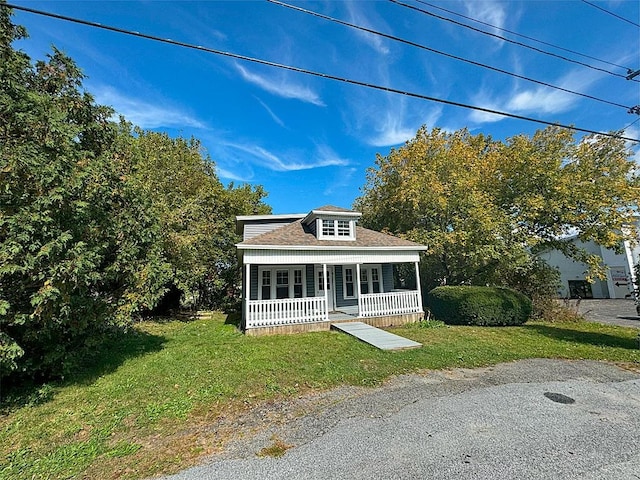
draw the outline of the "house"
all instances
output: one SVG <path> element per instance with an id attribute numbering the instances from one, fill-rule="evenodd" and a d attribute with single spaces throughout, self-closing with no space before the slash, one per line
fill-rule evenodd
<path id="1" fill-rule="evenodd" d="M 568 298 L 625 299 L 633 291 L 636 280 L 634 268 L 640 260 L 640 246 L 626 240 L 621 246 L 621 253 L 616 253 L 613 249 L 608 249 L 592 241 L 586 242 L 580 241 L 575 235 L 566 239 L 566 241 L 574 243 L 578 248 L 585 249 L 589 254 L 593 254 L 599 257 L 602 264 L 607 266 L 607 278 L 603 280 L 597 279 L 591 282 L 586 279 L 589 268 L 586 264 L 572 260 L 557 250 L 551 250 L 540 255 L 549 265 L 558 269 L 560 273 L 561 286 L 559 292 L 559 297 Z"/>
<path id="2" fill-rule="evenodd" d="M 247 334 L 284 333 L 303 331 L 328 330 L 331 323 L 357 319 L 377 327 L 396 325 L 419 320 L 424 315 L 418 268 L 420 253 L 427 248 L 419 244 L 358 226 L 361 213 L 332 206 L 325 206 L 313 210 L 307 214 L 238 216 L 236 220 L 237 230 L 244 240 L 236 245 L 242 269 L 243 313 L 243 328 Z M 416 289 L 398 289 L 394 283 L 394 265 L 410 264 L 415 273 Z"/>

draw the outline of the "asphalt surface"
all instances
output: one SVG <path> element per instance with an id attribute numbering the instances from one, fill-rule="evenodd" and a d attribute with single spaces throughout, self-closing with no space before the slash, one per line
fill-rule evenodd
<path id="1" fill-rule="evenodd" d="M 578 306 L 578 313 L 582 314 L 587 320 L 615 325 L 640 328 L 640 317 L 638 317 L 633 300 L 627 299 L 593 299 L 589 300 L 582 300 Z M 575 306 L 575 300 L 572 300 L 572 305 Z"/>
<path id="2" fill-rule="evenodd" d="M 460 369 L 396 377 L 387 384 L 375 389 L 344 387 L 281 405 L 280 412 L 271 412 L 266 426 L 230 445 L 226 454 L 212 458 L 205 464 L 166 478 L 173 480 L 211 479 L 506 479 L 564 479 L 613 480 L 640 479 L 640 374 L 603 363 L 588 361 L 527 360 L 481 369 Z M 257 451 L 274 443 L 274 438 L 292 446 L 283 457 L 257 457 Z"/>

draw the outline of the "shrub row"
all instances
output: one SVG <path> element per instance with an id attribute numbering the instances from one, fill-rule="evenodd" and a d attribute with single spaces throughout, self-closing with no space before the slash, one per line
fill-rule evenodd
<path id="1" fill-rule="evenodd" d="M 448 324 L 455 325 L 478 325 L 487 326 L 510 325 L 520 325 L 527 321 L 531 314 L 532 308 L 531 300 L 522 294 L 511 289 L 496 287 L 470 286 L 442 286 L 431 290 L 427 296 L 427 304 L 435 318 Z"/>

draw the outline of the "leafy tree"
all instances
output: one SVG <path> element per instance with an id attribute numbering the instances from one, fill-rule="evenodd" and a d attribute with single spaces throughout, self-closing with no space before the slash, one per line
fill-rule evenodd
<path id="1" fill-rule="evenodd" d="M 234 296 L 234 286 L 237 282 L 237 259 L 234 245 L 240 240 L 235 233 L 235 216 L 243 214 L 269 213 L 271 209 L 262 202 L 265 194 L 261 187 L 253 188 L 249 185 L 224 187 L 215 173 L 215 166 L 209 157 L 203 154 L 203 148 L 197 139 L 170 138 L 167 134 L 135 129 L 130 139 L 128 150 L 134 169 L 131 180 L 151 203 L 162 233 L 162 248 L 172 269 L 172 277 L 168 285 L 176 300 L 183 299 L 181 304 L 201 308 L 218 308 L 226 306 L 228 298 Z"/>
<path id="2" fill-rule="evenodd" d="M 0 7 L 0 377 L 16 371 L 31 375 L 60 375 L 77 358 L 91 350 L 102 334 L 114 328 L 126 326 L 134 312 L 152 307 L 163 292 L 164 278 L 168 272 L 158 245 L 158 228 L 147 204 L 127 178 L 131 173 L 131 165 L 112 148 L 118 144 L 119 129 L 110 119 L 113 110 L 99 105 L 82 88 L 83 75 L 71 60 L 55 48 L 46 61 L 32 62 L 26 54 L 13 48 L 12 42 L 26 36 L 24 29 L 11 23 L 9 9 Z"/>
<path id="3" fill-rule="evenodd" d="M 592 135 L 577 143 L 569 131 L 551 127 L 538 131 L 532 138 L 520 134 L 501 143 L 483 135 L 472 135 L 465 129 L 450 133 L 437 129 L 422 127 L 414 138 L 385 156 L 377 155 L 376 167 L 369 169 L 362 196 L 356 200 L 356 207 L 363 212 L 363 224 L 378 229 L 384 229 L 430 246 L 421 264 L 426 290 L 439 284 L 514 285 L 524 290 L 534 277 L 551 292 L 557 276 L 534 256 L 546 248 L 559 248 L 571 257 L 589 263 L 595 275 L 601 275 L 603 271 L 596 258 L 560 238 L 575 231 L 581 240 L 593 240 L 606 247 L 619 248 L 621 240 L 634 233 L 622 227 L 630 222 L 640 197 L 638 173 L 623 140 Z"/>

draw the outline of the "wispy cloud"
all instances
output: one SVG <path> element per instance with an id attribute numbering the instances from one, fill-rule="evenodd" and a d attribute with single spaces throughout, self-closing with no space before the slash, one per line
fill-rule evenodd
<path id="1" fill-rule="evenodd" d="M 481 91 L 472 98 L 472 103 L 477 106 L 491 110 L 500 111 L 504 111 L 504 106 L 499 101 L 494 99 L 485 91 Z M 506 118 L 504 116 L 478 110 L 473 110 L 469 115 L 469 119 L 474 122 L 482 124 L 487 123 L 492 123 L 500 121 Z"/>
<path id="2" fill-rule="evenodd" d="M 315 160 L 310 161 L 300 160 L 300 154 L 288 154 L 284 159 L 282 154 L 278 154 L 270 151 L 260 146 L 252 144 L 243 144 L 227 142 L 224 146 L 246 154 L 245 160 L 267 169 L 278 171 L 290 171 L 305 170 L 324 167 L 335 166 L 345 166 L 349 164 L 349 161 L 338 156 L 327 147 L 318 147 L 314 155 Z"/>
<path id="3" fill-rule="evenodd" d="M 507 15 L 501 3 L 491 0 L 484 1 L 472 0 L 468 0 L 464 2 L 468 16 L 478 20 L 500 28 L 504 28 Z M 500 35 L 503 33 L 498 29 L 494 29 L 493 33 Z"/>
<path id="4" fill-rule="evenodd" d="M 254 97 L 267 112 L 275 122 L 279 125 L 284 128 L 286 128 L 286 127 L 283 121 L 272 111 L 270 107 L 259 98 L 255 96 Z"/>
<path id="5" fill-rule="evenodd" d="M 216 165 L 216 171 L 219 177 L 230 180 L 234 181 L 243 182 L 247 183 L 253 180 L 253 171 L 248 175 L 245 174 L 249 172 L 247 172 L 243 175 L 225 168 Z"/>
<path id="6" fill-rule="evenodd" d="M 294 83 L 288 79 L 281 73 L 273 77 L 258 74 L 250 71 L 236 62 L 235 66 L 243 78 L 245 80 L 259 87 L 268 92 L 281 97 L 290 99 L 294 99 L 320 106 L 325 106 L 318 94 L 309 88 L 305 86 Z"/>
<path id="7" fill-rule="evenodd" d="M 434 127 L 441 115 L 442 107 L 437 107 L 417 115 L 415 113 L 407 114 L 404 107 L 404 100 L 389 106 L 385 112 L 376 116 L 372 128 L 375 133 L 367 139 L 367 144 L 377 147 L 383 147 L 397 145 L 401 144 L 414 137 L 419 127 L 426 124 L 430 127 Z"/>
<path id="8" fill-rule="evenodd" d="M 353 176 L 357 171 L 357 168 L 351 167 L 340 169 L 340 175 L 335 176 L 333 182 L 326 186 L 325 190 L 323 192 L 324 195 L 333 195 L 337 191 L 342 188 L 348 187 L 351 188 L 351 183 Z"/>
<path id="9" fill-rule="evenodd" d="M 485 88 L 472 97 L 472 104 L 494 110 L 520 114 L 556 114 L 566 112 L 573 108 L 580 102 L 582 97 L 565 91 L 541 85 L 523 89 L 521 85 L 517 85 L 509 92 L 494 95 Z M 565 89 L 584 93 L 597 81 L 597 77 L 589 73 L 573 71 L 551 83 Z M 472 121 L 480 123 L 489 123 L 499 121 L 507 117 L 474 110 L 469 117 Z"/>
<path id="10" fill-rule="evenodd" d="M 386 43 L 381 36 L 373 34 L 360 30 L 354 30 L 355 34 L 359 37 L 368 45 L 380 54 L 385 55 L 389 54 L 390 51 Z M 353 23 L 365 28 L 379 30 L 379 29 L 373 27 L 368 19 L 357 6 L 359 2 L 346 2 L 345 4 L 348 10 L 350 23 Z"/>
<path id="11" fill-rule="evenodd" d="M 94 89 L 94 95 L 98 103 L 112 106 L 118 114 L 122 115 L 129 121 L 142 128 L 178 127 L 207 128 L 204 124 L 189 114 L 176 108 L 161 107 L 157 104 L 161 102 L 145 100 L 140 98 L 128 96 L 111 87 L 98 87 Z"/>

